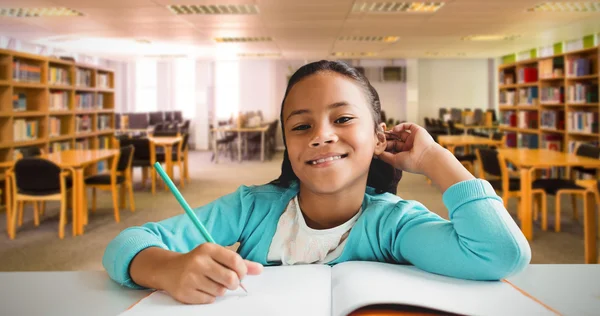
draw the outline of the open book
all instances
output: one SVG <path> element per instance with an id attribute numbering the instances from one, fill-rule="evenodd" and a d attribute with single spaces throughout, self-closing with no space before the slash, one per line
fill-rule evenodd
<path id="1" fill-rule="evenodd" d="M 347 315 L 363 307 L 382 304 L 419 307 L 456 314 L 475 315 L 556 315 L 552 310 L 505 282 L 470 281 L 441 276 L 422 271 L 413 266 L 399 265 L 371 262 L 345 262 L 332 267 L 325 265 L 309 265 L 266 267 L 261 275 L 247 277 L 242 281 L 249 294 L 240 289 L 228 292 L 210 305 L 187 305 L 179 303 L 164 292 L 154 292 L 121 314 L 122 316 L 183 315 L 197 316 L 202 315 L 291 315 L 338 316 Z"/>

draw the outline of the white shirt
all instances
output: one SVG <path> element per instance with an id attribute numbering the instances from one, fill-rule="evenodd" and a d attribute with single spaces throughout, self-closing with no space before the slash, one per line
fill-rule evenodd
<path id="1" fill-rule="evenodd" d="M 319 263 L 327 263 L 335 259 L 341 255 L 348 235 L 351 229 L 362 212 L 362 209 L 354 216 L 346 222 L 338 226 L 329 229 L 319 230 L 313 229 L 307 226 L 296 197 L 290 201 L 285 211 L 281 216 L 278 223 L 276 232 L 274 236 L 268 253 L 267 260 L 271 262 L 279 262 L 284 265 Z"/>

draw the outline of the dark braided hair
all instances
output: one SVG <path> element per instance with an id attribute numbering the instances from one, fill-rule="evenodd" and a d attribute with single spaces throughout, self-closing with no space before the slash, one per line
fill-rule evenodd
<path id="1" fill-rule="evenodd" d="M 270 183 L 282 187 L 289 187 L 292 182 L 299 180 L 293 170 L 288 154 L 285 139 L 285 132 L 283 116 L 283 106 L 288 95 L 293 86 L 303 79 L 315 74 L 329 71 L 343 76 L 352 80 L 362 88 L 369 104 L 370 104 L 376 132 L 381 122 L 381 107 L 379 97 L 377 92 L 372 86 L 364 75 L 344 62 L 321 60 L 321 61 L 310 63 L 303 66 L 294 73 L 289 80 L 282 103 L 280 117 L 283 139 L 286 147 L 281 170 L 281 175 Z M 402 171 L 397 169 L 381 160 L 374 158 L 371 162 L 367 181 L 367 185 L 375 189 L 377 193 L 389 192 L 396 195 L 397 185 L 402 176 Z"/>

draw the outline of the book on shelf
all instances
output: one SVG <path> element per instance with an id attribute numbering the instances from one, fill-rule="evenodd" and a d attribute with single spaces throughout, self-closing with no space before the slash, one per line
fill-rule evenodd
<path id="1" fill-rule="evenodd" d="M 71 149 L 71 146 L 69 141 L 65 141 L 61 142 L 54 142 L 50 144 L 49 149 L 50 153 L 57 152 L 58 152 Z"/>
<path id="2" fill-rule="evenodd" d="M 576 83 L 567 87 L 567 103 L 598 103 L 598 84 L 588 83 Z"/>
<path id="3" fill-rule="evenodd" d="M 84 110 L 89 110 L 96 109 L 96 105 L 94 101 L 94 93 L 84 92 L 79 92 L 75 94 L 75 105 L 77 109 Z"/>
<path id="4" fill-rule="evenodd" d="M 542 128 L 549 129 L 560 130 L 564 130 L 564 113 L 559 111 L 543 110 L 541 112 L 540 123 Z"/>
<path id="5" fill-rule="evenodd" d="M 592 61 L 587 58 L 580 57 L 578 58 L 567 59 L 566 64 L 566 71 L 568 77 L 577 77 L 589 75 L 592 73 Z"/>
<path id="6" fill-rule="evenodd" d="M 518 128 L 527 129 L 537 129 L 538 127 L 538 112 L 536 111 L 522 111 L 518 112 Z"/>
<path id="7" fill-rule="evenodd" d="M 513 73 L 509 73 L 502 71 L 501 70 L 499 80 L 500 84 L 508 85 L 513 84 L 514 84 L 514 75 Z"/>
<path id="8" fill-rule="evenodd" d="M 517 147 L 517 133 L 513 132 L 507 132 L 506 134 L 505 132 L 506 138 L 506 146 L 510 148 L 514 148 Z"/>
<path id="9" fill-rule="evenodd" d="M 49 136 L 51 137 L 55 137 L 60 136 L 61 132 L 61 120 L 58 118 L 54 117 L 50 117 L 49 120 Z"/>
<path id="10" fill-rule="evenodd" d="M 90 148 L 89 141 L 88 139 L 78 139 L 80 140 L 76 140 L 75 145 L 75 149 L 78 150 L 86 150 Z"/>
<path id="11" fill-rule="evenodd" d="M 536 134 L 531 134 L 520 133 L 517 137 L 517 147 L 521 148 L 538 149 L 539 147 L 539 136 Z"/>
<path id="12" fill-rule="evenodd" d="M 95 106 L 99 109 L 102 109 L 104 105 L 104 95 L 101 93 L 97 93 L 99 94 L 96 94 Z"/>
<path id="13" fill-rule="evenodd" d="M 97 119 L 97 130 L 101 131 L 102 130 L 110 129 L 111 128 L 110 123 L 110 118 L 112 118 L 108 115 L 99 115 Z"/>
<path id="14" fill-rule="evenodd" d="M 92 87 L 92 70 L 86 69 L 77 68 L 75 72 L 76 76 L 76 86 L 83 87 Z"/>
<path id="15" fill-rule="evenodd" d="M 97 81 L 97 87 L 100 88 L 109 89 L 109 75 L 104 73 L 98 73 L 96 77 Z"/>
<path id="16" fill-rule="evenodd" d="M 557 57 L 553 58 L 549 58 L 544 60 L 539 61 L 538 68 L 539 73 L 539 77 L 543 79 L 555 78 L 559 78 L 564 76 L 564 70 L 563 72 L 564 63 L 564 59 L 561 57 Z"/>
<path id="17" fill-rule="evenodd" d="M 13 124 L 13 138 L 15 142 L 26 141 L 34 140 L 38 138 L 38 130 L 39 124 L 37 120 L 14 119 Z"/>
<path id="18" fill-rule="evenodd" d="M 538 87 L 530 87 L 526 88 L 520 88 L 519 91 L 519 105 L 526 106 L 530 106 L 528 105 L 534 106 L 538 104 Z"/>
<path id="19" fill-rule="evenodd" d="M 104 136 L 98 138 L 98 149 L 102 150 L 103 149 L 110 149 L 110 137 Z M 102 161 L 98 163 L 98 172 L 103 172 L 101 171 L 107 170 L 108 166 L 106 161 Z"/>
<path id="20" fill-rule="evenodd" d="M 12 65 L 13 67 L 13 81 L 36 83 L 41 83 L 41 67 L 32 63 L 19 59 L 14 60 Z"/>
<path id="21" fill-rule="evenodd" d="M 501 113 L 500 122 L 501 125 L 509 126 L 510 127 L 516 127 L 517 125 L 517 115 L 515 111 L 507 111 Z"/>
<path id="22" fill-rule="evenodd" d="M 49 107 L 51 111 L 64 110 L 68 110 L 69 106 L 68 104 L 69 100 L 69 96 L 70 92 L 66 91 L 50 91 L 49 96 Z"/>
<path id="23" fill-rule="evenodd" d="M 70 85 L 69 71 L 66 69 L 58 67 L 54 67 L 50 66 L 49 69 L 48 76 L 48 80 L 49 84 L 54 85 L 63 85 L 67 86 Z"/>
<path id="24" fill-rule="evenodd" d="M 91 118 L 89 115 L 78 115 L 75 117 L 75 121 L 76 133 L 87 133 L 92 131 L 92 127 Z"/>
<path id="25" fill-rule="evenodd" d="M 547 104 L 564 103 L 564 87 L 560 86 L 562 87 L 545 87 L 541 88 L 540 95 L 541 103 L 543 104 Z"/>
<path id="26" fill-rule="evenodd" d="M 576 112 L 568 112 L 567 117 L 567 129 L 569 132 L 586 133 L 598 133 L 598 112 L 588 112 L 578 111 Z"/>
<path id="27" fill-rule="evenodd" d="M 13 99 L 12 97 L 13 105 L 13 111 L 17 112 L 26 111 L 27 109 L 27 101 L 26 94 L 24 93 L 13 93 Z"/>
<path id="28" fill-rule="evenodd" d="M 518 70 L 518 82 L 519 84 L 526 83 L 530 83 L 538 81 L 538 69 L 535 67 L 526 67 Z"/>
<path id="29" fill-rule="evenodd" d="M 499 104 L 505 106 L 514 106 L 516 103 L 516 93 L 517 92 L 513 91 L 504 90 L 499 92 Z"/>

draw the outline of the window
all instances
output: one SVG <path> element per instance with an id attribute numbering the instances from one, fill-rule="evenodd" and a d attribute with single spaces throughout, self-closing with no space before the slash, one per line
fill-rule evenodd
<path id="1" fill-rule="evenodd" d="M 156 60 L 144 59 L 136 61 L 136 101 L 135 112 L 148 112 L 157 111 L 157 64 Z"/>
<path id="2" fill-rule="evenodd" d="M 239 111 L 239 65 L 238 61 L 217 61 L 215 69 L 215 105 L 216 119 L 220 120 L 223 119 L 229 119 L 232 115 L 236 115 Z"/>
<path id="3" fill-rule="evenodd" d="M 195 117 L 196 113 L 196 99 L 195 94 L 196 72 L 196 63 L 194 59 L 182 59 L 184 58 L 174 60 L 175 66 L 175 75 L 173 76 L 175 80 L 175 87 L 174 106 L 175 110 L 179 110 L 182 111 L 183 116 L 188 118 Z"/>

